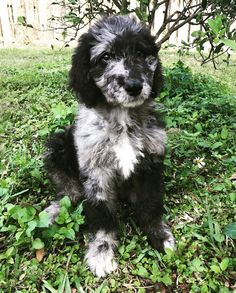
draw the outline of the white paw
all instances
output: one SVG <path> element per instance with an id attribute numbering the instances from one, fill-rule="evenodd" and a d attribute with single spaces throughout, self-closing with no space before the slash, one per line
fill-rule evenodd
<path id="1" fill-rule="evenodd" d="M 117 264 L 114 259 L 114 250 L 117 245 L 117 242 L 115 237 L 115 233 L 108 233 L 102 230 L 99 230 L 93 237 L 93 241 L 90 241 L 87 253 L 85 257 L 85 259 L 92 273 L 98 277 L 103 277 L 107 274 L 111 273 L 112 271 L 116 270 L 117 266 Z"/>
<path id="2" fill-rule="evenodd" d="M 167 248 L 173 250 L 174 252 L 176 248 L 175 247 L 175 240 L 173 236 L 171 237 L 169 237 L 164 241 L 163 246 L 164 244 L 164 249 L 165 249 Z"/>
<path id="3" fill-rule="evenodd" d="M 85 258 L 86 258 L 87 263 L 92 273 L 98 277 L 103 277 L 115 270 L 116 270 L 118 265 L 117 264 L 115 260 L 113 258 L 113 251 L 111 256 L 111 251 L 107 250 L 109 251 L 103 252 L 98 252 L 94 254 L 91 253 L 91 251 L 88 251 L 88 252 Z"/>
<path id="4" fill-rule="evenodd" d="M 164 230 L 167 236 L 168 237 L 164 240 L 163 245 L 165 250 L 167 248 L 173 250 L 174 252 L 176 248 L 175 247 L 175 239 L 172 233 L 171 232 L 170 228 L 165 224 L 164 225 Z"/>

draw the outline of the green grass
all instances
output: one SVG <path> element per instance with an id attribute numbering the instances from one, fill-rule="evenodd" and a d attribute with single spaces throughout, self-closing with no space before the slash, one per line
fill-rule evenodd
<path id="1" fill-rule="evenodd" d="M 165 115 L 169 141 L 166 162 L 166 218 L 172 227 L 177 243 L 177 251 L 160 254 L 149 246 L 145 237 L 136 226 L 131 215 L 126 215 L 126 224 L 121 224 L 120 242 L 117 254 L 120 269 L 103 279 L 95 278 L 84 265 L 83 260 L 87 238 L 81 232 L 83 220 L 80 206 L 76 210 L 72 208 L 67 197 L 61 203 L 61 212 L 56 225 L 48 227 L 48 218 L 42 211 L 54 197 L 55 192 L 49 182 L 43 168 L 42 158 L 45 140 L 50 133 L 73 121 L 77 105 L 72 95 L 67 89 L 67 75 L 70 64 L 71 50 L 54 51 L 46 50 L 23 50 L 9 49 L 0 51 L 0 157 L 0 292 L 71 292 L 72 288 L 82 292 L 232 292 L 236 275 L 235 270 L 236 260 L 233 255 L 235 249 L 233 241 L 235 237 L 234 227 L 228 224 L 235 222 L 235 186 L 229 178 L 235 171 L 236 158 L 235 154 L 236 144 L 235 132 L 236 110 L 234 77 L 236 73 L 235 66 L 223 66 L 215 72 L 209 65 L 203 68 L 199 67 L 191 56 L 184 57 L 185 63 L 190 65 L 194 69 L 195 75 L 182 64 L 172 65 L 179 58 L 172 52 L 162 52 L 166 81 L 165 88 L 157 102 L 164 104 L 161 110 Z M 46 253 L 40 262 L 36 257 L 42 252 Z M 212 76 L 201 76 L 202 72 Z"/>
<path id="2" fill-rule="evenodd" d="M 201 65 L 201 59 L 197 53 L 192 53 L 180 55 L 175 52 L 177 51 L 167 50 L 162 50 L 160 56 L 161 54 L 162 61 L 164 66 L 169 66 L 175 62 L 180 60 L 182 61 L 191 68 L 193 72 L 197 74 L 201 73 L 202 74 L 206 74 L 214 76 L 215 80 L 223 84 L 227 85 L 232 93 L 236 93 L 236 82 L 235 78 L 236 74 L 236 53 L 232 54 L 229 62 L 229 66 L 223 61 L 226 57 L 220 57 L 218 64 L 217 69 L 215 70 L 212 63 L 210 62 L 202 66 Z"/>

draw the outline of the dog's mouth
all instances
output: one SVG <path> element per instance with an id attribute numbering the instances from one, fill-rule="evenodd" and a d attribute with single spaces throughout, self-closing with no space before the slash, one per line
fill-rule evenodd
<path id="1" fill-rule="evenodd" d="M 135 92 L 129 93 L 124 89 L 120 89 L 120 91 L 114 93 L 112 103 L 125 107 L 134 107 L 142 105 L 147 98 L 148 100 L 149 94 L 150 93 L 145 93 L 145 91 L 143 90 Z"/>
<path id="2" fill-rule="evenodd" d="M 108 103 L 115 106 L 119 105 L 125 107 L 134 107 L 142 105 L 146 99 L 150 96 L 151 90 L 151 86 L 146 82 L 144 78 L 126 78 L 119 76 L 115 78 L 109 78 L 107 79 L 103 77 L 95 78 L 95 84 L 100 88 Z"/>

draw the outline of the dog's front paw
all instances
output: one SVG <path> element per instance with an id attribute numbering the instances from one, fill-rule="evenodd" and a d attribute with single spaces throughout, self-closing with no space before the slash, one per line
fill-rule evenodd
<path id="1" fill-rule="evenodd" d="M 114 256 L 107 252 L 100 252 L 92 254 L 91 252 L 88 252 L 86 256 L 86 260 L 89 267 L 89 268 L 93 274 L 100 278 L 100 277 L 104 277 L 108 274 L 117 269 L 117 264 L 115 260 L 114 261 Z"/>
<path id="2" fill-rule="evenodd" d="M 173 250 L 174 252 L 176 248 L 175 245 L 175 239 L 169 227 L 166 224 L 166 228 L 167 227 L 165 231 L 166 233 L 166 237 L 164 241 L 163 242 L 163 246 L 165 250 L 167 248 Z"/>
<path id="3" fill-rule="evenodd" d="M 173 235 L 169 227 L 163 222 L 162 222 L 158 224 L 157 227 L 152 226 L 151 228 L 149 227 L 147 235 L 151 245 L 153 245 L 151 246 L 159 251 L 163 251 L 167 248 L 173 250 L 174 252 L 175 248 L 175 240 Z"/>
<path id="4" fill-rule="evenodd" d="M 112 271 L 116 270 L 117 266 L 117 264 L 114 259 L 114 251 L 117 245 L 117 242 L 115 238 L 115 234 L 113 233 L 106 233 L 105 231 L 99 230 L 95 235 L 91 235 L 91 238 L 86 256 L 85 257 L 88 266 L 92 273 L 98 277 L 103 277 L 107 274 L 111 273 Z"/>

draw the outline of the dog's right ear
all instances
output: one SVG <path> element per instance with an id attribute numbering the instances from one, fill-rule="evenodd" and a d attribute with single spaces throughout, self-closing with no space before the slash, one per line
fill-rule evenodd
<path id="1" fill-rule="evenodd" d="M 94 39 L 92 35 L 88 33 L 81 35 L 79 40 L 79 44 L 72 58 L 72 65 L 71 69 L 69 73 L 69 88 L 73 90 L 78 98 L 83 103 L 88 107 L 94 107 L 104 98 L 100 90 L 96 85 L 93 79 L 90 74 L 90 67 L 91 69 L 90 60 L 90 50 L 93 45 Z"/>

